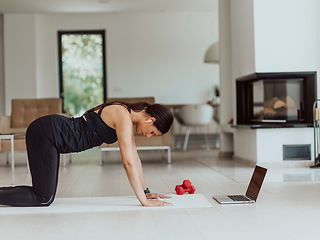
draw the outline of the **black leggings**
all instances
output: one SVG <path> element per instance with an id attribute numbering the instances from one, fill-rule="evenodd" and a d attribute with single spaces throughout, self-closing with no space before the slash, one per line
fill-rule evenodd
<path id="1" fill-rule="evenodd" d="M 0 204 L 4 205 L 19 206 L 48 206 L 53 202 L 57 187 L 60 154 L 55 146 L 53 133 L 50 116 L 46 116 L 41 118 L 40 118 L 31 123 L 27 130 L 26 137 L 27 152 L 32 181 L 32 186 L 0 187 Z"/>

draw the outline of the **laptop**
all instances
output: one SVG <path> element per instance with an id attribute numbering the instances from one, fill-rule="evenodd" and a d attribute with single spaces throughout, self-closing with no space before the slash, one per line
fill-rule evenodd
<path id="1" fill-rule="evenodd" d="M 255 168 L 250 182 L 245 195 L 229 195 L 213 196 L 214 199 L 221 204 L 235 204 L 248 203 L 252 203 L 256 202 L 259 193 L 265 177 L 267 171 L 268 170 L 264 168 L 259 166 L 256 166 Z"/>

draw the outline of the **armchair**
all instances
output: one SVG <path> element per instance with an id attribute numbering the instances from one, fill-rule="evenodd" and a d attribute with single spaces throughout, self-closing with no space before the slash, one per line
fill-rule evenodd
<path id="1" fill-rule="evenodd" d="M 25 133 L 27 128 L 31 122 L 39 117 L 50 114 L 57 114 L 62 113 L 62 100 L 59 98 L 41 98 L 37 99 L 12 99 L 11 116 L 0 116 L 0 133 L 14 133 L 23 132 Z M 14 139 L 14 147 L 15 151 L 26 151 L 25 138 L 25 134 L 20 137 Z M 0 152 L 10 152 L 11 150 L 10 140 L 0 140 Z"/>

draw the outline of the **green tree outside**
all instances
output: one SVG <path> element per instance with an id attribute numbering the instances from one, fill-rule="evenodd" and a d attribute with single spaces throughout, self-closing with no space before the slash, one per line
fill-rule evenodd
<path id="1" fill-rule="evenodd" d="M 61 39 L 62 43 L 62 58 L 63 80 L 64 108 L 65 112 L 73 116 L 81 114 L 87 110 L 104 102 L 103 71 L 103 57 L 102 36 L 98 34 L 64 34 Z"/>

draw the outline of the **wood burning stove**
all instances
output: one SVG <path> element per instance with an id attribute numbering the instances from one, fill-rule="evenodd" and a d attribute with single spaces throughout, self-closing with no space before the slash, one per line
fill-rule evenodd
<path id="1" fill-rule="evenodd" d="M 317 77 L 316 72 L 285 72 L 283 73 L 255 73 L 236 79 L 237 109 L 237 125 L 251 125 L 257 127 L 279 127 L 312 126 L 313 122 L 313 104 L 316 99 L 316 83 Z"/>

